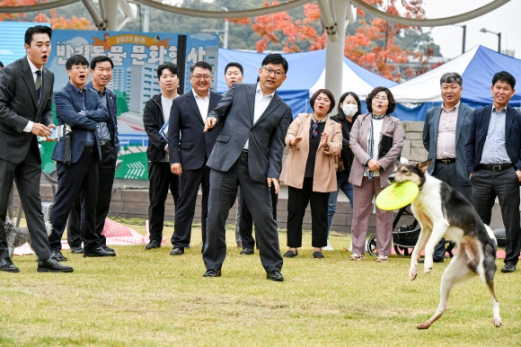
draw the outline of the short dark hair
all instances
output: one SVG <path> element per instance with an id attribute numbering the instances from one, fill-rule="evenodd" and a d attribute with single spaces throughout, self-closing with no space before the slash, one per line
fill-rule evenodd
<path id="1" fill-rule="evenodd" d="M 207 62 L 203 61 L 199 61 L 195 63 L 190 67 L 190 73 L 194 73 L 193 72 L 195 69 L 197 67 L 210 70 L 211 73 L 212 71 L 212 66 Z"/>
<path id="2" fill-rule="evenodd" d="M 160 77 L 162 74 L 163 70 L 167 69 L 172 73 L 175 75 L 178 75 L 178 68 L 176 64 L 169 62 L 171 63 L 162 64 L 158 66 L 157 71 L 157 76 L 159 80 L 160 78 Z"/>
<path id="3" fill-rule="evenodd" d="M 351 95 L 355 100 L 357 104 L 358 108 L 357 112 L 353 116 L 353 118 L 357 116 L 361 113 L 362 107 L 361 101 L 356 93 L 349 91 L 345 93 L 340 97 L 338 108 L 338 113 L 344 116 L 345 118 L 345 115 L 340 104 L 341 102 L 342 104 L 347 97 L 347 96 Z"/>
<path id="4" fill-rule="evenodd" d="M 71 69 L 73 65 L 84 65 L 88 67 L 89 65 L 89 63 L 87 59 L 82 55 L 74 55 L 67 59 L 66 64 L 66 66 L 65 64 L 67 70 L 69 70 Z"/>
<path id="5" fill-rule="evenodd" d="M 332 92 L 327 89 L 319 89 L 313 94 L 310 100 L 310 104 L 313 109 L 315 101 L 319 94 L 323 93 L 327 95 L 331 102 L 330 107 L 327 113 L 331 112 L 331 110 L 333 110 L 335 106 L 335 99 L 333 94 L 332 93 Z"/>
<path id="6" fill-rule="evenodd" d="M 34 34 L 42 33 L 43 34 L 48 34 L 49 38 L 51 38 L 53 30 L 50 27 L 41 25 L 37 25 L 37 26 L 30 27 L 26 30 L 24 40 L 24 42 L 30 46 Z"/>
<path id="7" fill-rule="evenodd" d="M 243 67 L 240 63 L 235 62 L 231 62 L 227 64 L 225 68 L 225 75 L 227 71 L 230 67 L 236 67 L 240 70 L 241 74 L 244 74 Z"/>
<path id="8" fill-rule="evenodd" d="M 369 112 L 372 112 L 372 100 L 379 92 L 383 91 L 387 94 L 388 102 L 388 108 L 386 112 L 386 114 L 391 114 L 394 110 L 396 106 L 396 102 L 391 91 L 388 88 L 381 86 L 374 88 L 369 94 L 366 99 L 366 105 L 368 109 Z"/>
<path id="9" fill-rule="evenodd" d="M 3 69 L 4 65 L 0 60 L 0 67 L 2 67 Z"/>
<path id="10" fill-rule="evenodd" d="M 95 57 L 91 60 L 90 67 L 91 70 L 94 70 L 97 64 L 103 62 L 108 61 L 111 65 L 112 68 L 114 68 L 114 66 L 113 62 L 111 58 L 107 56 L 100 55 Z"/>
<path id="11" fill-rule="evenodd" d="M 285 73 L 287 73 L 289 68 L 287 60 L 279 54 L 268 54 L 263 60 L 261 66 L 264 66 L 270 64 L 282 64 Z"/>
<path id="12" fill-rule="evenodd" d="M 514 76 L 508 72 L 506 71 L 501 71 L 496 73 L 493 77 L 492 82 L 492 86 L 493 86 L 499 81 L 509 83 L 513 90 L 515 88 L 516 80 Z"/>
<path id="13" fill-rule="evenodd" d="M 440 79 L 440 86 L 444 83 L 452 83 L 457 82 L 461 87 L 463 82 L 461 75 L 459 73 L 455 72 L 446 72 L 448 73 L 444 73 Z"/>

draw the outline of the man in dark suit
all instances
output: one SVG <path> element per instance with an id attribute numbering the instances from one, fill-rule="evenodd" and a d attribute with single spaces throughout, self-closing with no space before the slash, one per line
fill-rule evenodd
<path id="1" fill-rule="evenodd" d="M 13 264 L 9 256 L 4 227 L 9 197 L 14 179 L 22 202 L 34 250 L 40 259 L 37 270 L 41 272 L 73 272 L 72 267 L 63 266 L 52 258 L 41 208 L 40 186 L 41 168 L 41 159 L 38 146 L 37 136 L 45 137 L 51 135 L 54 126 L 51 108 L 54 77 L 53 73 L 44 67 L 48 60 L 51 48 L 52 29 L 46 26 L 35 26 L 27 29 L 25 36 L 25 47 L 27 56 L 16 61 L 0 70 L 0 260 L 0 271 L 19 272 L 18 268 Z"/>
<path id="2" fill-rule="evenodd" d="M 102 157 L 97 123 L 109 121 L 109 113 L 95 90 L 84 87 L 88 78 L 88 62 L 86 58 L 80 55 L 75 55 L 66 60 L 66 69 L 69 76 L 69 81 L 66 86 L 55 94 L 56 113 L 59 124 L 70 126 L 72 130 L 70 148 L 66 148 L 68 141 L 58 141 L 51 158 L 57 161 L 58 187 L 50 217 L 53 229 L 49 239 L 54 258 L 59 261 L 67 261 L 61 252 L 61 239 L 74 201 L 80 196 L 81 206 L 81 239 L 84 244 L 84 257 L 96 257 L 115 256 L 115 252 L 109 252 L 103 248 L 99 236 L 96 232 L 96 209 L 98 185 L 98 162 Z M 70 160 L 67 153 L 70 149 Z"/>
<path id="3" fill-rule="evenodd" d="M 493 96 L 494 104 L 475 110 L 469 130 L 468 141 L 466 145 L 467 172 L 472 184 L 472 193 L 473 203 L 479 215 L 485 224 L 490 224 L 492 210 L 497 196 L 499 202 L 503 221 L 506 231 L 506 251 L 505 264 L 501 271 L 505 273 L 514 272 L 519 258 L 521 245 L 520 216 L 519 212 L 520 200 L 521 162 L 521 114 L 510 106 L 508 104 L 515 92 L 515 79 L 509 72 L 502 71 L 495 74 L 492 80 L 491 92 Z"/>
<path id="4" fill-rule="evenodd" d="M 148 213 L 150 240 L 145 249 L 148 250 L 161 247 L 164 217 L 165 213 L 165 202 L 170 189 L 177 210 L 179 195 L 179 178 L 171 172 L 168 157 L 168 128 L 163 127 L 169 120 L 173 100 L 179 96 L 177 90 L 179 82 L 177 65 L 170 63 L 159 65 L 157 72 L 161 93 L 154 96 L 146 102 L 143 118 L 145 129 L 149 139 L 147 151 L 149 174 L 149 209 Z"/>
<path id="5" fill-rule="evenodd" d="M 444 73 L 440 80 L 441 93 L 443 104 L 432 108 L 427 111 L 423 132 L 423 144 L 428 153 L 428 158 L 432 160 L 428 173 L 450 185 L 472 203 L 472 187 L 466 171 L 465 147 L 468 137 L 468 131 L 474 109 L 461 103 L 462 85 L 463 81 L 461 75 L 455 72 Z M 444 261 L 445 250 L 445 239 L 442 239 L 435 249 L 433 260 L 438 263 Z"/>
<path id="6" fill-rule="evenodd" d="M 287 62 L 280 54 L 270 54 L 265 57 L 259 70 L 259 82 L 255 84 L 236 84 L 224 95 L 222 100 L 207 118 L 205 130 L 210 130 L 219 124 L 225 123 L 207 164 L 211 168 L 207 239 L 204 247 L 203 258 L 207 270 L 204 277 L 221 277 L 221 268 L 226 255 L 225 225 L 229 210 L 234 204 L 238 185 L 247 204 L 251 209 L 253 220 L 256 226 L 257 242 L 262 264 L 267 273 L 267 278 L 274 281 L 283 281 L 281 270 L 283 262 L 279 247 L 277 224 L 272 214 L 272 207 L 269 187 L 275 184 L 275 190 L 278 194 L 285 134 L 292 119 L 291 109 L 276 93 L 277 88 L 285 81 L 288 68 Z"/>
<path id="7" fill-rule="evenodd" d="M 95 228 L 100 240 L 101 245 L 106 251 L 115 253 L 114 250 L 106 245 L 106 238 L 102 233 L 109 210 L 117 160 L 117 154 L 119 147 L 119 142 L 117 124 L 117 105 L 115 93 L 107 87 L 112 78 L 113 63 L 110 57 L 104 56 L 97 56 L 90 61 L 90 72 L 92 81 L 87 83 L 85 87 L 96 91 L 100 100 L 106 107 L 109 113 L 109 120 L 106 122 L 98 122 L 98 132 L 100 140 L 102 158 L 98 162 L 98 174 L 99 178 L 96 208 L 96 224 Z M 79 197 L 74 203 L 73 207 L 69 216 L 68 231 L 68 243 L 72 254 L 83 254 L 83 249 L 81 245 L 80 226 L 81 205 Z"/>
<path id="8" fill-rule="evenodd" d="M 202 239 L 204 247 L 206 237 L 206 222 L 208 207 L 209 183 L 210 170 L 206 164 L 222 126 L 220 125 L 213 131 L 209 133 L 203 132 L 208 113 L 215 108 L 222 96 L 210 91 L 212 76 L 212 66 L 206 62 L 200 60 L 190 67 L 190 80 L 192 87 L 192 91 L 185 93 L 173 102 L 170 118 L 169 129 L 169 158 L 172 173 L 179 176 L 180 194 L 175 216 L 175 224 L 172 239 L 173 249 L 171 255 L 184 255 L 184 248 L 190 245 L 192 223 L 194 215 L 199 186 L 202 186 L 202 209 L 201 213 L 202 227 Z"/>

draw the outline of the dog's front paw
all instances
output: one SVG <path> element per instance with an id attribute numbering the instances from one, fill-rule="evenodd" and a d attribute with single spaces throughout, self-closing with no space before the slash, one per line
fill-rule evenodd
<path id="1" fill-rule="evenodd" d="M 425 258 L 424 265 L 424 273 L 426 274 L 430 273 L 433 267 L 433 263 L 432 259 L 428 260 L 429 259 Z"/>
<path id="2" fill-rule="evenodd" d="M 410 269 L 409 276 L 411 281 L 414 281 L 417 276 L 417 271 L 416 267 Z"/>
<path id="3" fill-rule="evenodd" d="M 502 321 L 500 317 L 498 316 L 499 317 L 494 317 L 494 323 L 495 327 L 499 327 L 502 326 Z"/>

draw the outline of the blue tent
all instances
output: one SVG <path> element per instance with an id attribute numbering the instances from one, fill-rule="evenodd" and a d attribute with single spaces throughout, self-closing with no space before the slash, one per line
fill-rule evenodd
<path id="1" fill-rule="evenodd" d="M 278 93 L 288 104 L 292 108 L 294 117 L 299 113 L 312 111 L 309 104 L 310 94 L 320 88 L 324 88 L 326 54 L 325 50 L 300 53 L 293 53 L 281 54 L 287 59 L 289 67 L 286 80 L 279 89 Z M 219 66 L 217 92 L 223 93 L 228 90 L 224 78 L 224 68 L 230 62 L 238 62 L 244 66 L 244 83 L 255 83 L 258 76 L 258 71 L 266 54 L 223 49 L 219 49 Z M 355 91 L 362 99 L 374 87 L 383 85 L 389 88 L 397 84 L 359 66 L 345 57 L 343 71 L 343 92 L 350 90 Z"/>
<path id="2" fill-rule="evenodd" d="M 401 104 L 397 108 L 394 114 L 403 120 L 420 121 L 425 119 L 426 110 L 442 102 L 440 90 L 440 77 L 447 72 L 457 72 L 462 75 L 463 83 L 462 102 L 473 107 L 480 107 L 492 103 L 493 99 L 490 91 L 493 75 L 500 71 L 509 71 L 521 84 L 521 60 L 501 54 L 482 46 L 478 46 L 454 59 L 424 74 L 391 88 L 396 101 Z M 518 89 L 510 103 L 513 107 L 519 107 L 521 103 L 521 89 Z M 402 104 L 412 103 L 416 106 L 410 109 Z"/>

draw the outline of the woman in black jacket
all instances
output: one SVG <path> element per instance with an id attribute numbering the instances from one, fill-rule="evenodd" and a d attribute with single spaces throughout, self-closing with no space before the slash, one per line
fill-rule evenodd
<path id="1" fill-rule="evenodd" d="M 353 186 L 348 181 L 351 166 L 354 156 L 349 146 L 350 132 L 353 124 L 357 117 L 361 112 L 361 103 L 359 97 L 353 92 L 346 92 L 341 96 L 337 115 L 330 117 L 333 120 L 341 124 L 342 136 L 342 149 L 341 154 L 338 159 L 337 180 L 338 188 L 337 192 L 331 192 L 328 204 L 328 237 L 330 231 L 333 217 L 336 211 L 338 191 L 342 190 L 349 200 L 352 209 L 353 206 Z M 333 250 L 328 240 L 328 245 L 322 249 L 326 250 Z"/>

